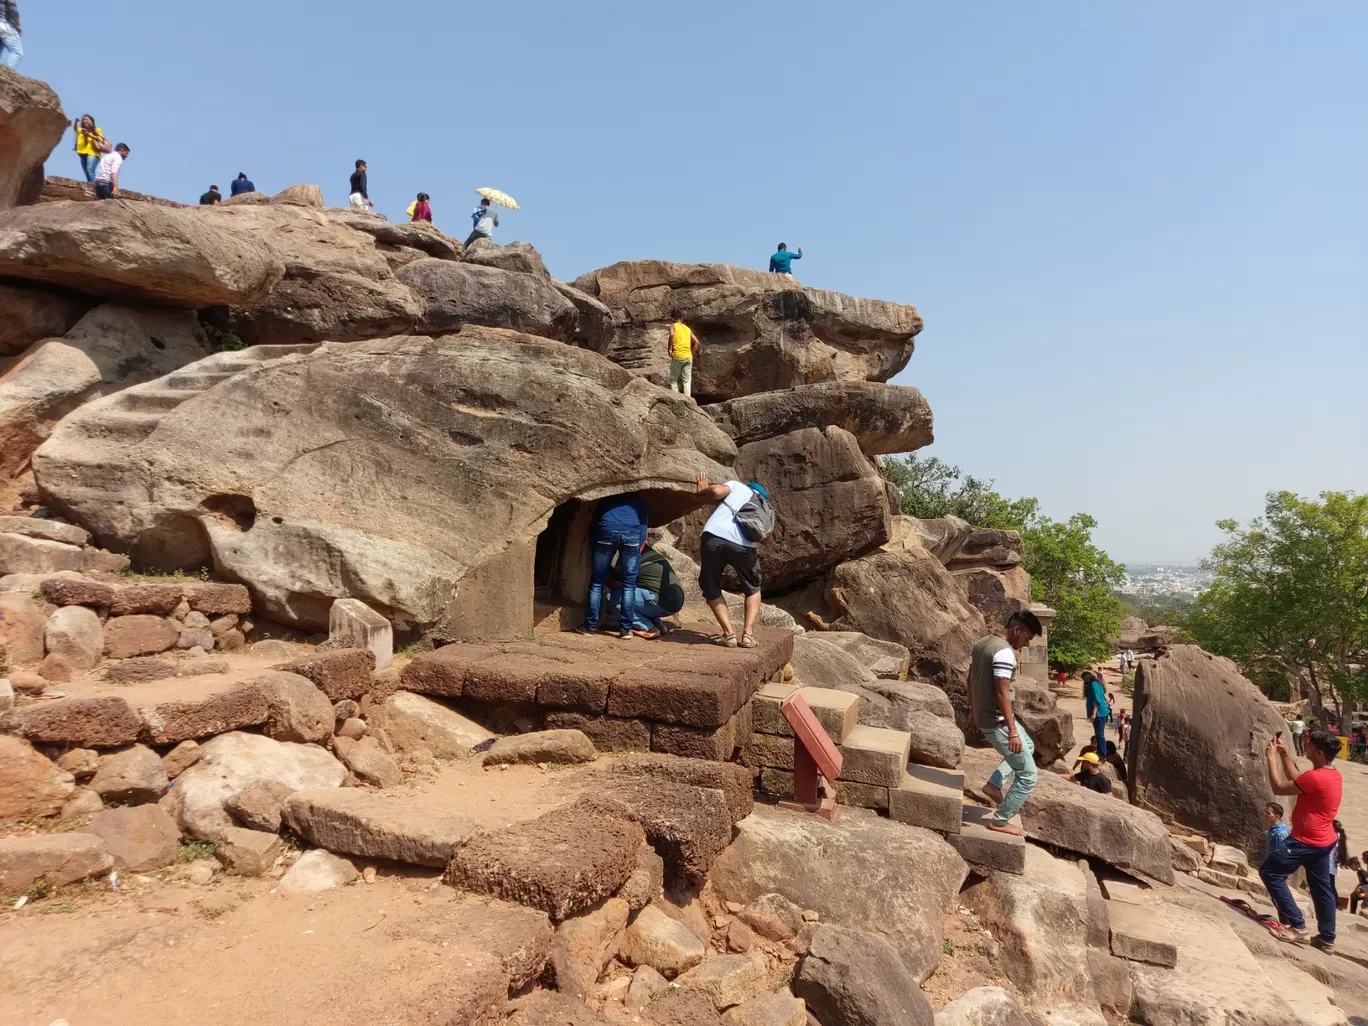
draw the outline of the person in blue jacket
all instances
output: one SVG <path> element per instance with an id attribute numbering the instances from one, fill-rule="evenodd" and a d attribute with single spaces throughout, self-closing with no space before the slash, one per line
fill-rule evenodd
<path id="1" fill-rule="evenodd" d="M 590 535 L 592 554 L 592 572 L 584 622 L 575 632 L 590 635 L 597 633 L 605 584 L 615 556 L 622 578 L 620 639 L 632 638 L 631 628 L 636 618 L 636 592 L 642 546 L 646 539 L 648 518 L 646 508 L 635 494 L 622 494 L 605 498 L 599 501 Z"/>
<path id="2" fill-rule="evenodd" d="M 1087 718 L 1093 723 L 1098 753 L 1106 753 L 1105 729 L 1110 715 L 1110 708 L 1107 702 L 1104 686 L 1091 671 L 1085 671 L 1082 675 Z"/>

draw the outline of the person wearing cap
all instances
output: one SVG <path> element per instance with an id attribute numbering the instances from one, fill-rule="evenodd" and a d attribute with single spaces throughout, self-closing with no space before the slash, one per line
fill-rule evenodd
<path id="1" fill-rule="evenodd" d="M 1085 752 L 1080 756 L 1079 765 L 1077 772 L 1070 774 L 1066 779 L 1072 780 L 1089 789 L 1101 794 L 1109 795 L 1112 790 L 1112 783 L 1101 770 L 1101 761 L 1096 752 Z"/>
<path id="2" fill-rule="evenodd" d="M 256 188 L 254 184 L 247 176 L 244 172 L 239 172 L 239 176 L 230 184 L 230 195 L 235 196 L 246 193 L 256 192 Z"/>
<path id="3" fill-rule="evenodd" d="M 706 475 L 700 473 L 697 478 L 696 494 L 719 503 L 704 525 L 700 543 L 700 589 L 723 633 L 714 641 L 726 647 L 754 648 L 758 645 L 752 633 L 761 607 L 761 571 L 756 543 L 750 540 L 741 529 L 736 514 L 757 492 L 769 500 L 769 493 L 757 482 L 743 483 L 734 479 L 718 485 L 710 483 Z M 723 572 L 730 566 L 737 575 L 744 598 L 744 622 L 740 639 L 735 634 L 722 586 Z"/>

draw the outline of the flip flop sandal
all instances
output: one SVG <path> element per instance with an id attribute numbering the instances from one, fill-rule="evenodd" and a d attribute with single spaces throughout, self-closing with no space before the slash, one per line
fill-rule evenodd
<path id="1" fill-rule="evenodd" d="M 738 647 L 746 649 L 753 649 L 759 646 L 752 634 L 746 632 L 738 643 Z"/>
<path id="2" fill-rule="evenodd" d="M 720 635 L 713 637 L 713 643 L 723 647 L 737 647 L 738 643 L 735 635 L 729 633 Z"/>
<path id="3" fill-rule="evenodd" d="M 661 632 L 652 630 L 648 631 L 634 628 L 631 633 L 636 637 L 645 640 L 656 640 L 661 637 Z"/>

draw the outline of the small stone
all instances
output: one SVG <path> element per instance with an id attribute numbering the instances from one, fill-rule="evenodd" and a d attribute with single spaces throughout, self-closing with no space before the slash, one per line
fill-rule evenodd
<path id="1" fill-rule="evenodd" d="M 12 709 L 15 703 L 15 697 L 14 688 L 11 682 L 8 678 L 0 679 L 0 712 L 6 711 Z"/>
<path id="2" fill-rule="evenodd" d="M 70 773 L 78 780 L 83 780 L 94 775 L 99 767 L 99 754 L 92 749 L 74 748 L 65 753 L 57 759 L 58 767 Z"/>
<path id="3" fill-rule="evenodd" d="M 648 843 L 641 846 L 638 852 L 637 865 L 628 880 L 618 892 L 618 896 L 626 900 L 633 911 L 639 910 L 649 904 L 661 895 L 664 877 L 664 865 L 663 860 Z"/>
<path id="4" fill-rule="evenodd" d="M 624 1001 L 626 1011 L 634 1013 L 639 1011 L 651 1002 L 665 994 L 669 989 L 669 983 L 663 975 L 649 965 L 643 965 L 634 970 Z"/>
<path id="5" fill-rule="evenodd" d="M 195 644 L 186 650 L 186 655 L 194 659 L 201 659 L 207 655 L 207 650 L 201 645 Z"/>
<path id="6" fill-rule="evenodd" d="M 171 613 L 172 618 L 183 622 L 192 610 L 188 602 L 183 597 Z"/>
<path id="7" fill-rule="evenodd" d="M 624 1001 L 631 984 L 631 976 L 620 976 L 610 981 L 605 987 L 603 992 L 606 1000 L 620 1003 Z"/>
<path id="8" fill-rule="evenodd" d="M 199 760 L 201 753 L 199 743 L 193 740 L 187 740 L 178 744 L 161 759 L 169 779 L 173 780 Z"/>
<path id="9" fill-rule="evenodd" d="M 359 703 L 352 699 L 343 699 L 334 703 L 334 718 L 336 723 L 340 725 L 349 719 L 357 718 L 361 715 Z"/>
<path id="10" fill-rule="evenodd" d="M 707 958 L 699 965 L 680 976 L 677 982 L 681 988 L 698 992 L 707 997 L 719 1012 L 756 996 L 764 991 L 767 972 L 767 961 L 763 955 L 749 955 L 733 954 Z"/>
<path id="11" fill-rule="evenodd" d="M 750 927 L 738 919 L 732 921 L 727 929 L 726 940 L 727 947 L 729 951 L 740 953 L 749 952 L 755 943 L 755 936 Z"/>
<path id="12" fill-rule="evenodd" d="M 9 679 L 14 689 L 22 694 L 33 695 L 40 695 L 48 686 L 48 681 L 35 670 L 27 667 L 19 667 L 10 671 Z"/>
<path id="13" fill-rule="evenodd" d="M 700 963 L 706 954 L 706 945 L 682 923 L 669 917 L 652 904 L 643 909 L 624 933 L 620 954 L 625 960 L 634 965 L 648 965 L 667 976 L 677 975 Z"/>
<path id="14" fill-rule="evenodd" d="M 294 790 L 287 785 L 276 781 L 262 781 L 250 785 L 228 797 L 223 803 L 223 808 L 236 822 L 248 829 L 278 834 L 281 824 L 281 812 L 284 801 Z"/>
<path id="15" fill-rule="evenodd" d="M 337 735 L 355 740 L 362 738 L 367 732 L 367 725 L 365 721 L 357 717 L 348 717 L 337 730 Z"/>
<path id="16" fill-rule="evenodd" d="M 586 763 L 596 761 L 598 753 L 593 744 L 583 732 L 575 729 L 553 729 L 509 736 L 499 738 L 484 756 L 483 765 L 555 763 L 560 764 Z"/>
<path id="17" fill-rule="evenodd" d="M 184 874 L 184 878 L 193 884 L 206 885 L 213 881 L 215 874 L 214 866 L 207 860 L 197 860 L 188 867 Z"/>
<path id="18" fill-rule="evenodd" d="M 238 616 L 234 614 L 229 614 L 217 617 L 209 621 L 209 626 L 216 639 L 228 631 L 237 629 L 238 625 Z M 190 618 L 187 614 L 187 620 Z"/>
<path id="19" fill-rule="evenodd" d="M 366 866 L 362 872 L 362 878 L 365 884 L 375 884 L 377 876 L 377 869 L 373 866 Z"/>
<path id="20" fill-rule="evenodd" d="M 177 664 L 169 659 L 153 656 L 141 656 L 108 663 L 105 668 L 106 679 L 114 683 L 132 683 L 167 679 L 177 676 Z"/>
<path id="21" fill-rule="evenodd" d="M 803 922 L 803 910 L 780 894 L 768 893 L 758 898 L 739 913 L 741 919 L 761 936 L 774 941 L 784 941 L 796 935 Z"/>
<path id="22" fill-rule="evenodd" d="M 196 611 L 192 611 L 185 616 L 182 623 L 183 628 L 190 629 L 211 628 L 211 621 L 204 613 Z"/>
<path id="23" fill-rule="evenodd" d="M 236 827 L 227 827 L 216 845 L 215 856 L 228 872 L 238 875 L 251 876 L 260 875 L 272 866 L 282 850 L 282 842 L 278 835 L 267 832 Z"/>
<path id="24" fill-rule="evenodd" d="M 723 1018 L 727 1026 L 803 1026 L 814 1021 L 807 1016 L 805 1003 L 785 989 L 774 993 L 763 993 L 727 1011 Z"/>
<path id="25" fill-rule="evenodd" d="M 814 910 L 808 909 L 803 911 L 802 915 L 804 922 L 814 923 L 820 921 L 820 913 Z"/>
<path id="26" fill-rule="evenodd" d="M 216 643 L 219 649 L 226 652 L 238 651 L 244 648 L 246 643 L 245 637 L 240 630 L 232 629 L 215 636 Z"/>
<path id="27" fill-rule="evenodd" d="M 730 901 L 725 902 L 725 907 L 728 912 L 734 915 L 739 914 L 746 906 L 740 902 Z"/>
<path id="28" fill-rule="evenodd" d="M 282 876 L 279 888 L 282 893 L 297 893 L 323 891 L 346 885 L 356 880 L 359 874 L 352 863 L 323 849 L 313 849 L 304 853 Z"/>
<path id="29" fill-rule="evenodd" d="M 395 759 L 391 755 L 377 748 L 360 743 L 342 759 L 348 769 L 364 782 L 381 788 L 395 786 L 403 782 L 403 773 Z"/>
<path id="30" fill-rule="evenodd" d="M 65 821 L 91 816 L 103 810 L 105 805 L 98 793 L 88 788 L 78 788 L 72 797 L 62 808 L 60 818 Z"/>
<path id="31" fill-rule="evenodd" d="M 107 802 L 131 802 L 135 804 L 155 802 L 166 792 L 169 784 L 167 774 L 160 758 L 150 749 L 143 745 L 134 745 L 126 749 L 102 757 L 89 786 Z"/>
<path id="32" fill-rule="evenodd" d="M 187 625 L 181 628 L 176 645 L 178 649 L 189 650 L 199 649 L 198 655 L 203 655 L 213 648 L 215 638 L 207 625 L 200 627 L 194 627 L 188 626 L 190 619 L 198 614 L 192 612 L 186 619 Z"/>

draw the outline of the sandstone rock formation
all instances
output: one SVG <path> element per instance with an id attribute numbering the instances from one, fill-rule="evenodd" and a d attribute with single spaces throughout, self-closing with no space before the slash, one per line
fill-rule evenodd
<path id="1" fill-rule="evenodd" d="M 0 357 L 17 355 L 39 340 L 63 335 L 80 319 L 93 303 L 91 299 L 70 293 L 15 283 L 0 282 Z"/>
<path id="2" fill-rule="evenodd" d="M 424 258 L 406 265 L 396 274 L 425 304 L 426 312 L 420 323 L 420 330 L 436 334 L 460 330 L 466 324 L 510 329 L 544 337 L 568 341 L 576 331 L 578 316 L 575 306 L 551 285 L 550 279 L 497 267 Z"/>
<path id="3" fill-rule="evenodd" d="M 933 419 L 929 405 L 918 389 L 875 382 L 838 380 L 745 395 L 709 406 L 707 412 L 740 446 L 807 428 L 839 427 L 853 435 L 865 455 L 912 452 L 933 442 Z"/>
<path id="4" fill-rule="evenodd" d="M 224 379 L 189 403 L 140 419 L 137 430 L 113 436 L 103 428 L 139 388 L 89 405 L 65 420 L 33 460 L 45 501 L 87 526 L 105 546 L 133 553 L 138 562 L 166 567 L 213 565 L 249 585 L 260 608 L 276 619 L 323 628 L 333 599 L 350 596 L 419 627 L 444 624 L 462 600 L 461 582 L 483 566 L 500 565 L 477 597 L 506 615 L 508 636 L 525 636 L 531 626 L 532 572 L 537 535 L 560 503 L 640 490 L 663 522 L 694 506 L 694 477 L 701 471 L 720 478 L 735 455 L 731 442 L 691 401 L 663 393 L 588 351 L 493 329 L 469 327 L 459 335 L 436 339 L 406 336 L 360 344 L 331 344 L 271 361 L 261 348 L 224 357 L 254 356 L 260 369 Z"/>
<path id="5" fill-rule="evenodd" d="M 7 210 L 21 202 L 34 203 L 37 196 L 21 196 L 21 191 L 30 180 L 41 180 L 42 166 L 50 153 L 60 140 L 69 123 L 56 94 L 46 83 L 21 75 L 9 68 L 0 68 L 0 211 Z"/>
<path id="6" fill-rule="evenodd" d="M 1133 701 L 1134 727 L 1127 761 L 1133 801 L 1203 832 L 1215 841 L 1240 847 L 1254 863 L 1263 858 L 1265 841 L 1264 804 L 1273 799 L 1263 761 L 1268 738 L 1288 728 L 1273 706 L 1227 659 L 1210 655 L 1194 645 L 1177 645 L 1156 659 L 1139 663 Z"/>
<path id="7" fill-rule="evenodd" d="M 665 342 L 671 309 L 677 307 L 700 336 L 704 347 L 694 366 L 693 393 L 704 401 L 831 380 L 886 381 L 906 365 L 923 322 L 913 307 L 807 288 L 783 276 L 723 265 L 691 265 L 651 260 L 620 263 L 582 275 L 572 285 L 612 308 L 617 326 L 616 337 L 604 348 L 605 356 L 664 385 L 668 368 Z"/>

